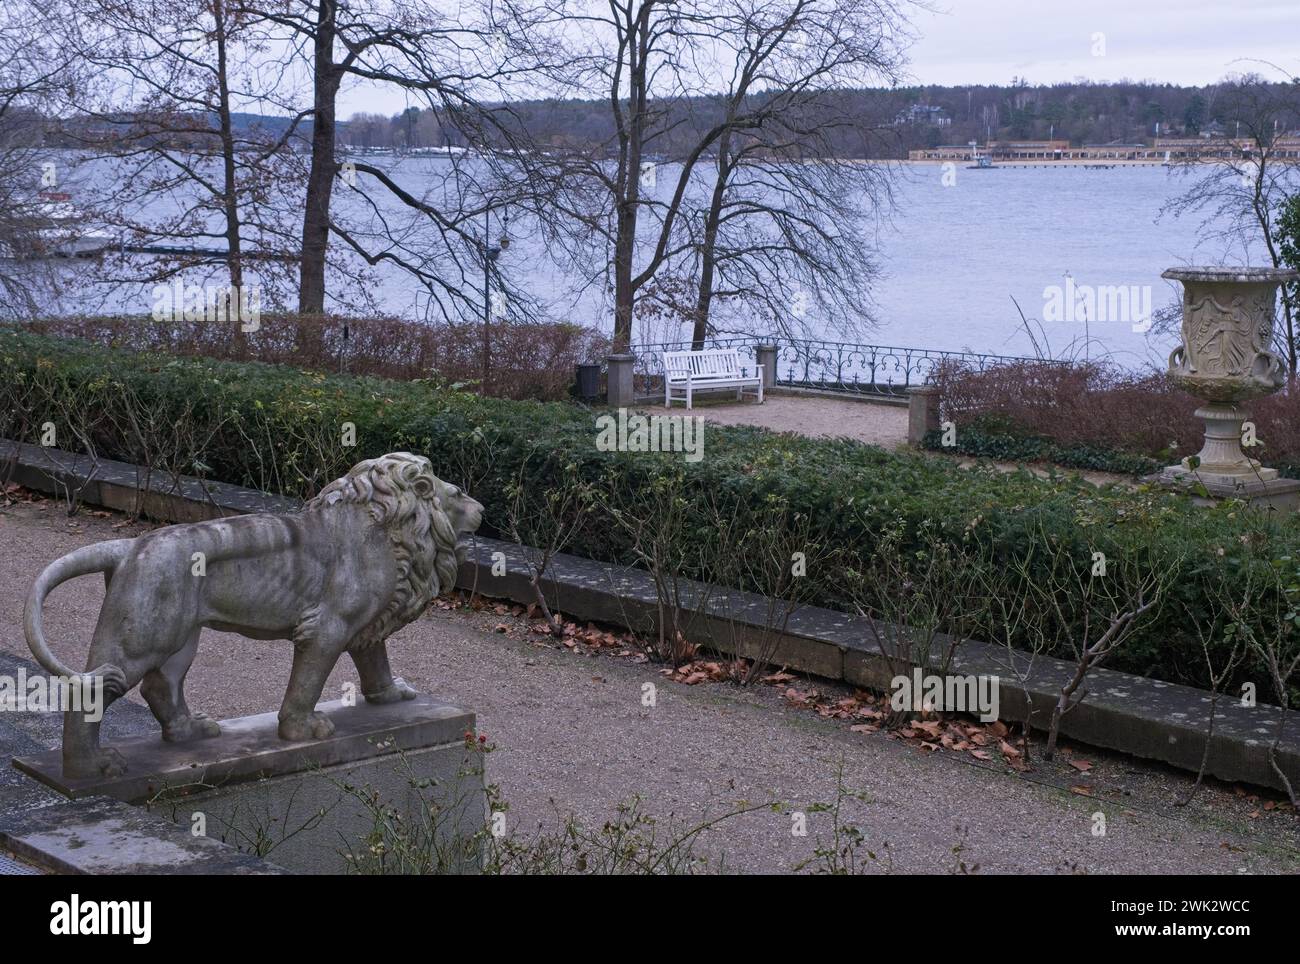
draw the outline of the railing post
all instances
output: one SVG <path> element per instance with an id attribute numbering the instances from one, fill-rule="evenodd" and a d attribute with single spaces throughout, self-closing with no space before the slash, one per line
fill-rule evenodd
<path id="1" fill-rule="evenodd" d="M 756 346 L 755 353 L 755 360 L 757 365 L 761 366 L 764 391 L 772 389 L 776 384 L 777 370 L 776 372 L 778 348 L 775 344 L 767 343 L 761 343 Z"/>
<path id="2" fill-rule="evenodd" d="M 909 399 L 908 422 L 908 443 L 913 446 L 920 446 L 925 435 L 940 428 L 940 389 L 933 385 L 918 385 L 907 388 Z"/>
<path id="3" fill-rule="evenodd" d="M 607 403 L 612 407 L 631 407 L 635 402 L 634 384 L 634 368 L 635 356 L 630 353 L 609 355 L 607 361 Z"/>

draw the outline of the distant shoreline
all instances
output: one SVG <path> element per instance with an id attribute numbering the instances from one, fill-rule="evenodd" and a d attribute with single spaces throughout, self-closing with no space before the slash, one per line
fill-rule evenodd
<path id="1" fill-rule="evenodd" d="M 1125 167 L 1151 167 L 1172 166 L 1161 158 L 1139 160 L 1119 159 L 1111 160 L 1101 159 L 1021 160 L 992 162 L 992 169 L 1001 168 L 1013 168 L 1040 167 L 1044 168 L 1067 167 L 1098 167 L 1102 168 Z M 964 166 L 973 166 L 969 160 L 948 159 L 944 160 L 935 159 L 919 160 L 906 159 L 901 162 L 909 165 L 930 166 L 949 164 L 958 164 Z"/>

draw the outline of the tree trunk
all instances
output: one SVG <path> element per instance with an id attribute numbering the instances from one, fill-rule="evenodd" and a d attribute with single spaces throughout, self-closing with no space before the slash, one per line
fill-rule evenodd
<path id="1" fill-rule="evenodd" d="M 633 282 L 633 266 L 638 215 L 645 124 L 649 17 L 650 5 L 642 8 L 634 22 L 629 40 L 629 79 L 628 120 L 623 152 L 622 191 L 617 204 L 617 220 L 614 259 L 615 291 L 615 321 L 612 348 L 614 354 L 627 353 L 631 342 L 635 293 Z"/>
<path id="2" fill-rule="evenodd" d="M 716 260 L 716 242 L 720 223 L 721 211 L 731 170 L 729 156 L 730 131 L 720 138 L 718 150 L 717 176 L 707 216 L 701 255 L 701 275 L 699 284 L 692 339 L 692 350 L 698 351 L 703 349 L 708 333 L 708 321 L 713 291 Z"/>
<path id="3" fill-rule="evenodd" d="M 246 340 L 243 324 L 242 308 L 245 301 L 243 296 L 242 251 L 235 150 L 231 112 L 227 62 L 227 40 L 224 1 L 213 0 L 212 6 L 215 28 L 215 41 L 217 60 L 218 109 L 223 168 L 223 202 L 227 248 L 226 260 L 231 288 L 231 304 L 235 306 L 234 337 L 243 357 Z"/>
<path id="4" fill-rule="evenodd" d="M 325 307 L 325 265 L 329 237 L 330 203 L 336 169 L 335 150 L 336 146 L 335 103 L 342 75 L 334 64 L 333 56 L 336 24 L 336 0 L 321 0 L 319 17 L 314 38 L 312 153 L 306 191 L 302 238 L 299 314 L 323 314 Z"/>
<path id="5" fill-rule="evenodd" d="M 615 291 L 615 313 L 612 352 L 618 354 L 627 352 L 631 341 L 634 292 L 632 285 L 633 254 L 637 219 L 637 205 L 634 192 L 631 199 L 625 199 L 619 203 L 617 215 L 617 232 L 614 257 Z M 629 172 L 629 178 L 638 177 L 639 172 Z"/>

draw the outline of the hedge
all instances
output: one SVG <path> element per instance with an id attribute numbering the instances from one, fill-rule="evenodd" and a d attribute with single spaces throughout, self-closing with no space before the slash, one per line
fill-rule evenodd
<path id="1" fill-rule="evenodd" d="M 1084 444 L 1066 444 L 1044 436 L 987 431 L 977 425 L 958 430 L 954 445 L 943 445 L 944 432 L 938 430 L 927 433 L 922 442 L 924 447 L 931 450 L 1009 462 L 1045 462 L 1068 468 L 1108 472 L 1125 475 L 1149 475 L 1157 472 L 1165 465 L 1161 461 L 1143 455 Z"/>
<path id="2" fill-rule="evenodd" d="M 978 545 L 994 570 L 1020 558 L 1044 566 L 1043 539 L 1082 560 L 1104 551 L 1116 573 L 1182 561 L 1172 598 L 1107 666 L 1171 681 L 1205 685 L 1204 658 L 1192 622 L 1215 615 L 1215 593 L 1241 586 L 1246 574 L 1293 555 L 1300 526 L 1294 516 L 1250 512 L 1228 503 L 1208 510 L 1159 490 L 1098 489 L 1077 478 L 1038 479 L 1027 472 L 958 467 L 950 460 L 890 451 L 848 440 L 815 439 L 752 428 L 708 426 L 703 460 L 596 450 L 596 411 L 573 405 L 479 398 L 444 385 L 306 373 L 289 367 L 128 353 L 0 329 L 0 435 L 36 442 L 44 422 L 55 421 L 60 439 L 79 434 L 102 456 L 140 463 L 147 456 L 168 469 L 303 496 L 362 459 L 401 449 L 428 455 L 439 475 L 464 486 L 486 506 L 485 535 L 499 534 L 515 478 L 526 477 L 535 496 L 582 480 L 613 500 L 634 504 L 668 479 L 680 479 L 687 518 L 684 537 L 702 546 L 718 536 L 700 507 L 708 502 L 762 526 L 764 507 L 779 503 L 807 516 L 814 541 L 841 548 L 846 560 L 838 567 L 808 572 L 810 603 L 846 609 L 845 568 L 868 569 L 882 530 L 895 525 L 907 532 L 901 557 L 910 565 L 929 530 L 956 547 Z M 567 550 L 605 561 L 631 561 L 631 539 L 607 518 L 593 517 Z M 1257 665 L 1242 671 L 1264 693 L 1271 690 Z M 355 447 L 345 447 L 339 437 L 343 423 L 355 425 Z"/>

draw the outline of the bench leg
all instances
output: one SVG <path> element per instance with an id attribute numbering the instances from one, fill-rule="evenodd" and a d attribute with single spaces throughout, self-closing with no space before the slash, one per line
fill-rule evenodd
<path id="1" fill-rule="evenodd" d="M 693 388 L 688 381 L 686 388 L 686 410 L 693 410 Z"/>
<path id="2" fill-rule="evenodd" d="M 764 402 L 764 386 L 762 381 L 760 380 L 757 387 L 757 395 L 758 403 L 761 404 Z"/>

